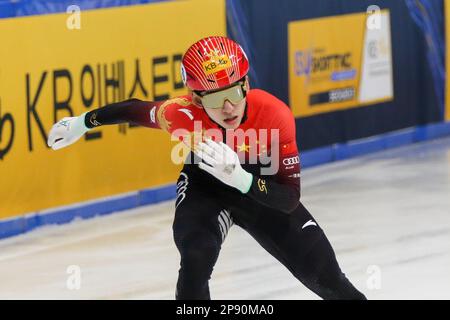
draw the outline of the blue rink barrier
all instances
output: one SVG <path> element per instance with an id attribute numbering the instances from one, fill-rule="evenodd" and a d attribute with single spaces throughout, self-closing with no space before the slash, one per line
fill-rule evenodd
<path id="1" fill-rule="evenodd" d="M 330 162 L 347 159 L 383 150 L 442 137 L 450 136 L 450 123 L 438 123 L 428 125 L 415 127 L 387 133 L 358 140 L 355 140 L 344 143 L 340 143 L 303 152 L 300 154 L 302 168 L 311 167 Z"/>
<path id="2" fill-rule="evenodd" d="M 153 204 L 174 199 L 176 195 L 176 184 L 171 184 L 165 186 L 133 192 L 122 195 L 95 200 L 38 212 L 16 218 L 0 221 L 0 239 L 24 233 L 44 225 L 61 224 L 67 223 L 79 218 L 84 219 L 130 209 L 145 205 Z M 386 149 L 402 146 L 446 136 L 450 136 L 450 123 L 440 123 L 415 127 L 358 140 L 336 144 L 307 151 L 301 153 L 302 168 L 306 168 L 335 161 L 356 157 Z"/>
<path id="3" fill-rule="evenodd" d="M 176 194 L 176 184 L 172 184 L 156 188 L 146 189 L 117 196 L 98 199 L 90 201 L 38 212 L 16 218 L 0 221 L 0 239 L 16 235 L 30 231 L 41 226 L 55 224 L 62 224 L 70 222 L 78 218 L 85 219 L 97 216 L 105 215 L 150 204 L 155 204 L 164 201 L 174 199 Z"/>

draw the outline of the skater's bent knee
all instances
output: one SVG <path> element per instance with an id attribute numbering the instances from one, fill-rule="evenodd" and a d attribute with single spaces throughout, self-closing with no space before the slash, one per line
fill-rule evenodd
<path id="1" fill-rule="evenodd" d="M 208 264 L 206 265 L 214 264 L 218 256 L 220 249 L 220 244 L 214 239 L 210 237 L 205 236 L 201 234 L 193 234 L 192 236 L 186 237 L 179 243 L 178 248 L 180 252 L 182 260 L 200 264 Z"/>

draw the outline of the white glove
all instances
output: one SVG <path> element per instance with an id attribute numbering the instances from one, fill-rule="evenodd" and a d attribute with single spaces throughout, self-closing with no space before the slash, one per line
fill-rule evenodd
<path id="1" fill-rule="evenodd" d="M 85 117 L 86 113 L 85 113 L 77 117 L 66 117 L 54 124 L 50 131 L 47 143 L 53 150 L 57 150 L 67 146 L 75 142 L 86 133 L 90 129 L 85 126 Z"/>
<path id="2" fill-rule="evenodd" d="M 238 155 L 227 145 L 222 142 L 218 143 L 209 139 L 204 143 L 202 142 L 198 144 L 198 149 L 196 153 L 199 157 L 203 159 L 207 164 L 200 162 L 199 167 L 224 183 L 239 190 L 244 194 L 248 192 L 252 184 L 253 176 L 242 168 L 240 164 Z"/>

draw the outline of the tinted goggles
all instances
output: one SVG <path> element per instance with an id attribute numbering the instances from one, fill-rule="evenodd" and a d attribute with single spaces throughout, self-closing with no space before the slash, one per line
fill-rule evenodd
<path id="1" fill-rule="evenodd" d="M 240 82 L 233 86 L 226 89 L 210 93 L 205 93 L 205 94 L 194 92 L 200 100 L 202 105 L 207 108 L 217 109 L 223 107 L 226 100 L 230 101 L 233 104 L 237 104 L 241 102 L 241 101 L 245 99 L 246 95 L 244 88 L 244 82 Z"/>

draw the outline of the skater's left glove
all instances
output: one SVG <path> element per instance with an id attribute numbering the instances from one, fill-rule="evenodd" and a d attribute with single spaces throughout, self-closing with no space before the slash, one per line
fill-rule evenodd
<path id="1" fill-rule="evenodd" d="M 200 162 L 199 167 L 212 175 L 224 183 L 239 190 L 244 194 L 248 192 L 251 186 L 253 178 L 252 174 L 243 169 L 240 164 L 238 155 L 227 145 L 222 142 L 218 143 L 209 139 L 204 142 L 199 143 L 196 154 L 207 163 Z"/>
<path id="2" fill-rule="evenodd" d="M 87 111 L 81 115 L 77 117 L 65 117 L 61 120 L 54 124 L 50 131 L 47 143 L 53 150 L 57 150 L 65 147 L 74 143 L 82 137 L 89 129 L 85 124 L 85 118 Z"/>

